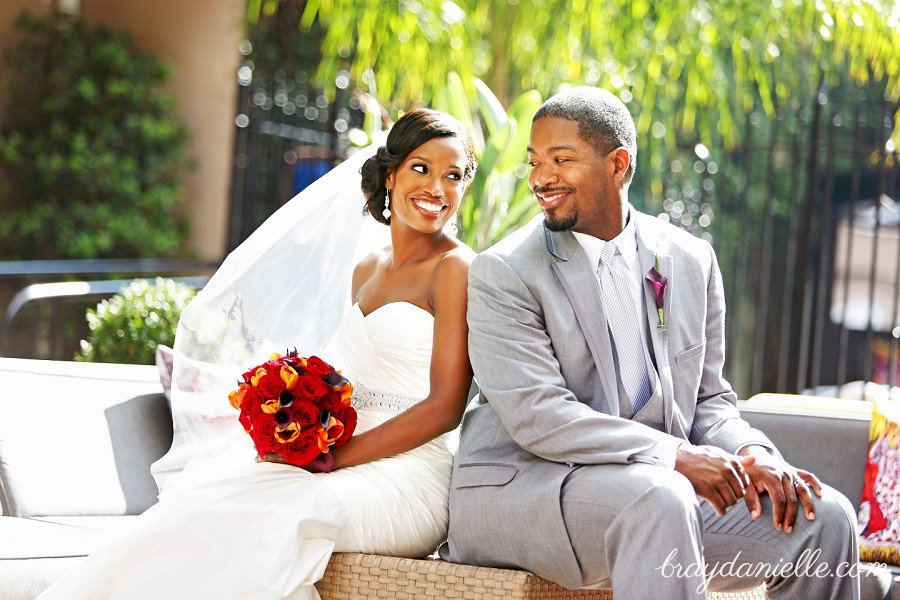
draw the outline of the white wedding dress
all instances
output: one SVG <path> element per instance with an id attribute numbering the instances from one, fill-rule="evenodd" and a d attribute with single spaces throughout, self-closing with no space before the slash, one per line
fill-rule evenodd
<path id="1" fill-rule="evenodd" d="M 225 600 L 318 599 L 314 584 L 321 578 L 333 551 L 356 551 L 421 558 L 435 550 L 446 534 L 448 519 L 448 487 L 452 464 L 449 434 L 403 454 L 324 474 L 312 474 L 292 466 L 254 462 L 250 455 L 240 466 L 220 460 L 196 460 L 167 485 L 158 503 L 138 519 L 139 524 L 124 537 L 95 553 L 41 596 L 41 600 L 152 599 Z M 359 432 L 374 427 L 428 395 L 434 316 L 413 304 L 400 302 L 385 305 L 366 316 L 354 304 L 337 335 L 342 363 L 326 355 L 354 382 Z"/>

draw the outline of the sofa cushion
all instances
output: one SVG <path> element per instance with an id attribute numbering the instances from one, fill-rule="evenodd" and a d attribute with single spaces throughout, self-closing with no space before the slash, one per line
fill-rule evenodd
<path id="1" fill-rule="evenodd" d="M 0 596 L 5 600 L 32 600 L 81 561 L 89 554 L 112 539 L 128 531 L 135 522 L 136 516 L 119 516 L 115 517 L 62 517 L 28 518 L 0 517 Z"/>
<path id="2" fill-rule="evenodd" d="M 121 365 L 0 358 L 0 505 L 4 514 L 13 516 L 138 514 L 156 502 L 157 488 L 149 472 L 149 466 L 169 448 L 172 437 L 171 416 L 154 366 Z"/>
<path id="3" fill-rule="evenodd" d="M 84 557 L 130 529 L 133 524 L 137 523 L 138 516 L 122 516 L 46 517 L 19 518 L 4 516 L 0 518 L 0 561 L 51 558 Z"/>
<path id="4" fill-rule="evenodd" d="M 61 558 L 49 558 L 14 560 L 6 560 L 0 559 L 0 588 L 3 600 L 33 600 L 69 571 L 83 561 L 85 557 L 63 557 Z"/>

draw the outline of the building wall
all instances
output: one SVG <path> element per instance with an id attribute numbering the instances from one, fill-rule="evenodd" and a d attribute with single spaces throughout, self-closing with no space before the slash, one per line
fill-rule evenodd
<path id="1" fill-rule="evenodd" d="M 177 111 L 192 133 L 189 152 L 196 166 L 185 175 L 186 198 L 183 207 L 192 224 L 190 246 L 205 260 L 221 260 L 225 252 L 229 201 L 236 93 L 236 72 L 240 59 L 238 45 L 243 35 L 243 19 L 246 9 L 246 0 L 197 0 L 190 2 L 179 0 L 81 0 L 82 19 L 89 25 L 105 25 L 129 29 L 139 46 L 170 63 L 173 68 L 169 87 L 178 99 Z"/>
<path id="2" fill-rule="evenodd" d="M 9 69 L 5 57 L 7 51 L 18 44 L 20 36 L 14 27 L 15 20 L 26 8 L 33 14 L 43 14 L 50 10 L 50 5 L 46 2 L 36 2 L 32 0 L 1 0 L 0 5 L 0 82 L 6 79 Z M 5 113 L 7 105 L 7 95 L 0 87 L 0 120 Z"/>

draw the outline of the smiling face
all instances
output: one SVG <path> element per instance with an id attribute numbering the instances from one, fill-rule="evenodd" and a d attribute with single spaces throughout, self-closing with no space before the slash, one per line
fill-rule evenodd
<path id="1" fill-rule="evenodd" d="M 387 176 L 386 187 L 391 193 L 391 223 L 403 223 L 425 233 L 440 231 L 458 210 L 465 188 L 464 175 L 467 159 L 463 143 L 453 135 L 434 138 L 416 148 Z"/>
<path id="2" fill-rule="evenodd" d="M 537 198 L 544 213 L 547 227 L 553 231 L 570 230 L 609 240 L 619 233 L 624 225 L 623 216 L 627 199 L 627 182 L 625 178 L 629 163 L 628 153 L 624 148 L 598 149 L 579 135 L 577 122 L 555 117 L 544 117 L 533 122 L 528 153 L 530 166 L 529 185 Z"/>

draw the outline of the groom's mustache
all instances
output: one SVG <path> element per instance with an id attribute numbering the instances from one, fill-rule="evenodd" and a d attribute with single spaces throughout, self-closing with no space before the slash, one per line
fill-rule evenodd
<path id="1" fill-rule="evenodd" d="M 539 186 L 532 189 L 534 194 L 544 194 L 558 192 L 574 192 L 575 188 L 567 186 L 548 187 Z"/>

